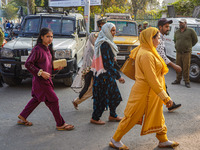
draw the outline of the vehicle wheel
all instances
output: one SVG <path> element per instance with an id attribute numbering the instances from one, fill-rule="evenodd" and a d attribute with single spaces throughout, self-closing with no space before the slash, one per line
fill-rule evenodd
<path id="1" fill-rule="evenodd" d="M 72 77 L 67 77 L 69 78 L 64 78 L 63 81 L 64 85 L 68 87 L 70 87 L 71 86 L 73 81 Z"/>
<path id="2" fill-rule="evenodd" d="M 3 78 L 4 82 L 10 86 L 15 86 L 21 84 L 22 80 L 22 79 L 15 77 L 16 78 L 12 77 L 7 77 L 3 76 Z"/>
<path id="3" fill-rule="evenodd" d="M 189 77 L 190 75 L 190 80 L 193 81 L 199 81 L 200 79 L 200 60 L 196 58 L 192 58 L 191 61 L 190 70 Z"/>

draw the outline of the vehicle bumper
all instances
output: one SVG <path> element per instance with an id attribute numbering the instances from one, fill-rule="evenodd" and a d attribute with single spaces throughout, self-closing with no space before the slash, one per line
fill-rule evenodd
<path id="1" fill-rule="evenodd" d="M 119 50 L 119 54 L 118 52 L 116 59 L 117 59 L 117 63 L 120 65 L 123 65 L 127 58 L 129 58 L 130 52 L 130 51 L 136 47 L 138 46 L 136 45 L 117 45 Z"/>
<path id="2" fill-rule="evenodd" d="M 0 69 L 1 73 L 3 76 L 12 77 L 17 77 L 22 79 L 26 79 L 27 78 L 32 77 L 31 73 L 26 69 L 24 67 L 25 62 L 18 61 L 14 59 L 10 59 L 0 58 Z M 52 74 L 56 74 L 54 79 L 57 79 L 69 77 L 73 75 L 74 67 L 74 59 L 69 59 L 71 60 L 67 60 L 67 67 L 66 67 L 60 71 L 59 72 L 57 75 L 56 73 L 59 71 L 56 71 L 52 70 Z"/>

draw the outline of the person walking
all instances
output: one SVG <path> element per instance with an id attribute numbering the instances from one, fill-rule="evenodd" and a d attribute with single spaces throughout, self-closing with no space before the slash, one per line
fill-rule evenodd
<path id="1" fill-rule="evenodd" d="M 116 114 L 116 109 L 122 100 L 121 95 L 120 93 L 117 85 L 115 79 L 119 80 L 120 83 L 124 83 L 125 81 L 124 79 L 114 67 L 114 59 L 116 56 L 118 52 L 118 48 L 117 47 L 113 41 L 114 36 L 116 33 L 116 28 L 114 24 L 112 23 L 107 23 L 102 26 L 102 30 L 101 30 L 95 43 L 95 51 L 91 69 L 94 73 L 93 95 L 93 110 L 92 117 L 90 121 L 91 123 L 101 125 L 105 124 L 105 122 L 100 120 L 100 118 L 106 107 L 109 106 L 110 112 L 109 121 L 121 121 L 119 120 L 123 119 Z"/>
<path id="2" fill-rule="evenodd" d="M 169 141 L 167 137 L 167 128 L 165 124 L 165 119 L 163 113 L 163 102 L 167 108 L 172 106 L 173 102 L 164 89 L 165 85 L 164 75 L 168 72 L 168 68 L 164 61 L 158 53 L 156 49 L 159 43 L 159 39 L 160 37 L 158 28 L 150 27 L 140 33 L 140 45 L 131 51 L 131 53 L 129 57 L 135 59 L 135 71 L 136 69 L 135 78 L 136 78 L 135 83 L 132 88 L 129 97 L 124 113 L 124 117 L 120 122 L 116 131 L 109 144 L 113 148 L 124 150 L 128 150 L 129 148 L 121 142 L 121 138 L 136 124 L 144 117 L 142 125 L 141 135 L 144 135 L 152 133 L 156 133 L 156 136 L 159 141 L 158 147 L 174 147 L 179 145 L 178 143 L 173 141 Z"/>
<path id="3" fill-rule="evenodd" d="M 168 59 L 166 55 L 165 44 L 165 39 L 164 35 L 167 35 L 169 31 L 170 27 L 169 25 L 173 22 L 172 20 L 168 20 L 165 18 L 161 18 L 158 22 L 158 26 L 160 33 L 160 42 L 156 49 L 158 52 L 158 53 L 163 59 L 165 63 L 166 64 L 170 66 L 177 72 L 181 72 L 182 70 L 182 68 L 178 65 L 175 64 Z M 181 107 L 181 104 L 175 104 L 175 103 L 174 101 L 172 107 L 168 108 L 168 111 L 171 112 L 172 112 L 177 109 Z M 166 90 L 168 95 L 170 96 L 167 90 L 167 86 L 166 85 Z"/>
<path id="4" fill-rule="evenodd" d="M 29 72 L 33 73 L 32 86 L 32 97 L 33 97 L 28 103 L 24 109 L 17 118 L 21 119 L 17 122 L 19 125 L 32 126 L 32 122 L 30 122 L 26 120 L 27 118 L 31 113 L 41 102 L 45 102 L 46 106 L 49 108 L 53 115 L 55 119 L 56 123 L 56 129 L 59 130 L 70 130 L 75 129 L 73 125 L 66 124 L 60 113 L 59 106 L 58 98 L 55 93 L 53 89 L 54 88 L 53 83 L 51 78 L 52 70 L 52 61 L 54 58 L 52 42 L 53 38 L 53 32 L 51 29 L 47 28 L 42 28 L 40 31 L 38 39 L 36 44 L 27 60 L 25 64 L 25 66 Z M 59 67 L 59 71 L 63 68 Z"/>
<path id="5" fill-rule="evenodd" d="M 187 23 L 186 19 L 181 19 L 179 22 L 179 26 L 180 28 L 175 32 L 174 39 L 176 51 L 176 64 L 182 67 L 182 72 L 177 72 L 176 75 L 176 80 L 171 84 L 180 84 L 182 78 L 182 74 L 185 82 L 185 86 L 188 88 L 192 87 L 190 85 L 189 74 L 191 59 L 191 55 L 192 47 L 196 44 L 198 40 L 196 32 L 191 28 L 187 27 Z"/>
<path id="6" fill-rule="evenodd" d="M 72 102 L 75 109 L 78 110 L 78 105 L 89 98 L 93 95 L 92 91 L 93 87 L 93 72 L 90 70 L 94 54 L 94 44 L 98 35 L 98 33 L 91 33 L 88 38 L 84 52 L 83 58 L 83 62 L 82 66 L 79 71 L 73 82 L 72 86 L 71 87 L 75 92 L 79 92 L 80 91 L 79 96 L 75 99 Z M 106 20 L 105 19 L 101 19 L 97 21 L 97 26 L 98 24 L 99 31 L 101 31 L 101 27 L 106 23 Z M 79 90 L 81 89 L 81 91 Z"/>

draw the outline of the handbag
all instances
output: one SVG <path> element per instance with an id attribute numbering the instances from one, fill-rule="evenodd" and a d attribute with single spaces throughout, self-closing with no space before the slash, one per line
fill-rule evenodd
<path id="1" fill-rule="evenodd" d="M 59 68 L 59 67 L 63 67 L 63 68 L 67 66 L 67 62 L 66 59 L 61 59 L 57 60 L 54 60 L 53 63 L 53 69 L 55 70 Z"/>
<path id="2" fill-rule="evenodd" d="M 135 60 L 131 58 L 128 58 L 123 65 L 120 70 L 121 72 L 125 74 L 125 75 L 131 79 L 135 80 Z"/>

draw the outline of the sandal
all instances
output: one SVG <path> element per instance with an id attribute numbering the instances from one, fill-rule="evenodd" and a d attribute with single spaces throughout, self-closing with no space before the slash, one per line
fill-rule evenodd
<path id="1" fill-rule="evenodd" d="M 116 146 L 111 142 L 110 141 L 109 146 L 115 149 L 122 150 L 129 150 L 129 146 L 128 148 L 127 146 L 123 144 L 123 146 L 122 147 L 118 147 Z"/>
<path id="2" fill-rule="evenodd" d="M 60 131 L 69 131 L 74 129 L 74 125 L 66 124 L 64 124 L 64 125 L 60 127 L 56 127 L 57 130 Z"/>
<path id="3" fill-rule="evenodd" d="M 169 140 L 165 142 L 160 142 L 158 145 L 159 148 L 173 148 L 178 146 L 179 144 L 180 143 L 173 141 L 169 141 Z"/>
<path id="4" fill-rule="evenodd" d="M 33 123 L 28 121 L 23 117 L 20 115 L 17 117 L 21 120 L 18 120 L 17 123 L 18 125 L 31 126 L 33 125 Z"/>

